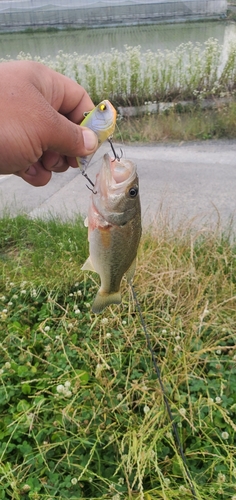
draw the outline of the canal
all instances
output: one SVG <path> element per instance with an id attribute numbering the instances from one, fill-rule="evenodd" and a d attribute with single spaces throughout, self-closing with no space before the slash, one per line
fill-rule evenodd
<path id="1" fill-rule="evenodd" d="M 203 44 L 208 39 L 212 37 L 217 39 L 219 43 L 225 47 L 232 41 L 236 41 L 236 24 L 223 21 L 209 21 L 207 22 L 197 22 L 173 24 L 121 27 L 78 30 L 64 30 L 51 32 L 9 33 L 0 34 L 0 58 L 4 58 L 9 57 L 15 59 L 20 52 L 29 53 L 33 56 L 38 56 L 43 58 L 49 55 L 54 58 L 60 50 L 66 53 L 73 53 L 95 55 L 100 53 L 110 51 L 112 47 L 121 51 L 126 43 L 129 46 L 136 46 L 140 44 L 142 51 L 150 50 L 153 51 L 166 49 L 173 50 L 182 43 L 190 42 Z"/>

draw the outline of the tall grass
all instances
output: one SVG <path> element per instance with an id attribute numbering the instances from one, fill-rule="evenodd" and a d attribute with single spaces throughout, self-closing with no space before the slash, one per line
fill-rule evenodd
<path id="1" fill-rule="evenodd" d="M 177 98 L 182 99 L 200 99 L 207 96 L 220 96 L 235 90 L 236 78 L 236 45 L 232 44 L 229 48 L 226 56 L 224 53 L 223 48 L 216 39 L 210 38 L 203 44 L 198 43 L 194 45 L 190 42 L 182 44 L 172 51 L 168 50 L 155 52 L 149 51 L 143 52 L 140 46 L 133 47 L 125 45 L 123 52 L 113 49 L 109 52 L 93 56 L 73 54 L 67 54 L 60 51 L 54 60 L 51 56 L 44 58 L 34 57 L 34 59 L 44 63 L 64 74 L 74 79 L 88 91 L 95 103 L 99 102 L 103 98 L 108 98 L 116 105 L 142 104 L 148 101 L 169 101 Z M 30 54 L 20 53 L 17 59 L 33 59 Z"/>
<path id="2" fill-rule="evenodd" d="M 96 276 L 82 273 L 79 269 L 87 251 L 86 233 L 80 220 L 70 224 L 54 220 L 46 222 L 19 217 L 12 219 L 5 217 L 0 222 L 1 239 L 0 262 L 0 474 L 0 498 L 12 500 L 29 499 L 74 499 L 144 500 L 192 498 L 187 478 L 175 446 L 168 417 L 141 326 L 127 284 L 122 284 L 123 305 L 109 307 L 98 318 L 91 313 L 91 303 L 98 287 Z M 199 499 L 236 499 L 236 424 L 236 288 L 235 283 L 236 249 L 232 235 L 181 228 L 174 231 L 160 217 L 155 228 L 143 235 L 139 251 L 135 285 L 177 427 Z"/>

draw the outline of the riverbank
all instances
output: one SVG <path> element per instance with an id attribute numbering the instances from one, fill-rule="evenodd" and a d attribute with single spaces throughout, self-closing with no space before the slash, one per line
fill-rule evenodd
<path id="1" fill-rule="evenodd" d="M 134 117 L 124 117 L 118 115 L 117 125 L 114 137 L 117 141 L 133 143 L 135 142 L 150 143 L 180 141 L 204 140 L 209 139 L 236 138 L 236 103 L 233 99 L 231 102 L 212 100 L 212 108 L 202 109 L 201 103 L 192 103 L 184 106 L 180 103 L 171 107 L 165 102 L 166 107 L 161 114 L 152 114 L 149 112 L 142 116 Z"/>

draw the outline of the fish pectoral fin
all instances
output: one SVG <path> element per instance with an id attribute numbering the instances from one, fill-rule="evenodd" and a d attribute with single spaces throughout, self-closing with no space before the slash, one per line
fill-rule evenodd
<path id="1" fill-rule="evenodd" d="M 112 293 L 106 293 L 98 291 L 92 306 L 92 311 L 97 314 L 102 312 L 108 305 L 115 304 L 120 304 L 122 300 L 120 291 Z"/>
<path id="2" fill-rule="evenodd" d="M 128 282 L 130 283 L 131 282 L 135 272 L 136 266 L 136 257 L 135 257 L 132 263 L 131 262 L 131 266 L 128 269 L 125 274 Z"/>
<path id="3" fill-rule="evenodd" d="M 96 272 L 94 268 L 93 264 L 91 260 L 91 259 L 90 255 L 87 260 L 85 262 L 81 268 L 81 270 L 84 270 L 82 271 L 86 270 Z"/>

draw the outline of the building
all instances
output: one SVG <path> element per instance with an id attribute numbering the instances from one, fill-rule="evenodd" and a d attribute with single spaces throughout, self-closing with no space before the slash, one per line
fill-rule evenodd
<path id="1" fill-rule="evenodd" d="M 222 18 L 226 17 L 227 5 L 227 0 L 116 0 L 0 0 L 0 31 L 14 31 L 23 30 L 29 28 L 45 28 L 49 27 L 62 28 L 72 28 L 133 25 L 153 23 L 176 22 L 194 20 Z"/>

